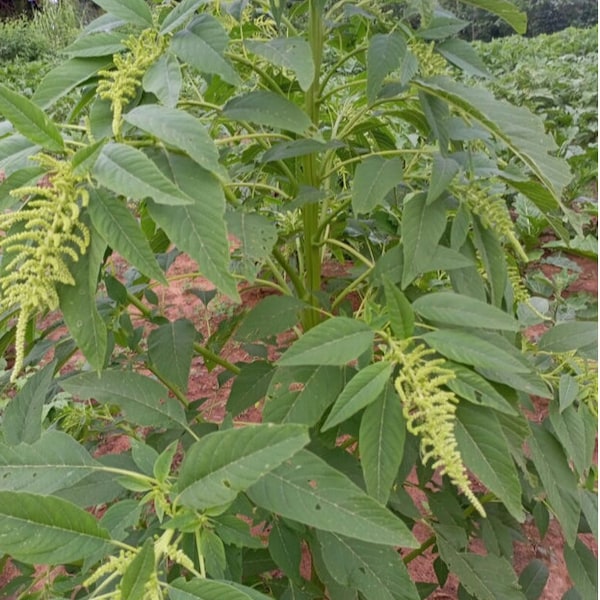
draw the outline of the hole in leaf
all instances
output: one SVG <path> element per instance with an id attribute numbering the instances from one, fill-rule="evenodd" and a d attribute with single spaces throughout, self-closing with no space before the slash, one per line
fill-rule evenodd
<path id="1" fill-rule="evenodd" d="M 315 506 L 315 510 L 319 511 L 320 509 L 321 511 L 321 506 L 320 504 L 316 504 Z"/>

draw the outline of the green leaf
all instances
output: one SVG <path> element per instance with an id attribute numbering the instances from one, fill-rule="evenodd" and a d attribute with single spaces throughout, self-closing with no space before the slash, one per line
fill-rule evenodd
<path id="1" fill-rule="evenodd" d="M 150 362 L 163 377 L 170 383 L 175 384 L 182 392 L 187 393 L 189 375 L 194 349 L 194 344 L 196 337 L 196 331 L 193 323 L 185 318 L 161 326 L 150 333 L 148 337 L 148 355 Z"/>
<path id="2" fill-rule="evenodd" d="M 34 443 L 30 445 L 5 446 L 0 443 L 0 490 L 15 491 L 23 491 L 48 495 L 52 494 L 59 490 L 70 487 L 92 473 L 95 467 L 99 466 L 82 446 L 65 433 L 54 431 L 48 431 Z"/>
<path id="3" fill-rule="evenodd" d="M 71 161 L 73 172 L 77 175 L 86 175 L 90 172 L 98 157 L 105 143 L 104 138 L 88 145 L 84 146 L 75 152 Z"/>
<path id="4" fill-rule="evenodd" d="M 90 58 L 75 58 L 67 61 L 59 65 L 46 74 L 35 91 L 32 98 L 33 102 L 42 108 L 47 109 L 59 99 L 67 94 L 77 86 L 94 76 L 98 71 L 110 67 L 112 63 L 112 57 L 95 57 Z"/>
<path id="5" fill-rule="evenodd" d="M 164 107 L 157 105 L 143 105 L 135 108 L 123 116 L 126 121 L 147 132 L 164 142 L 184 151 L 196 162 L 205 169 L 216 174 L 222 173 L 223 169 L 219 163 L 219 157 L 217 147 L 202 123 L 189 113 L 173 108 Z"/>
<path id="6" fill-rule="evenodd" d="M 0 491 L 0 553 L 9 555 L 14 559 L 30 564 L 63 564 L 78 560 L 107 549 L 108 532 L 99 526 L 95 518 L 84 510 L 65 500 L 48 496 L 41 496 L 22 492 Z"/>
<path id="7" fill-rule="evenodd" d="M 180 31 L 174 35 L 171 44 L 172 51 L 184 62 L 198 69 L 201 73 L 218 75 L 226 82 L 234 86 L 239 84 L 239 77 L 228 61 L 223 57 L 223 53 L 229 41 L 227 33 L 218 20 L 209 14 L 202 14 L 194 19 L 192 23 L 185 29 Z"/>
<path id="8" fill-rule="evenodd" d="M 412 336 L 414 331 L 414 312 L 411 304 L 403 293 L 391 281 L 385 274 L 383 280 L 385 294 L 386 306 L 389 315 L 391 328 L 395 336 L 399 339 L 406 339 Z"/>
<path id="9" fill-rule="evenodd" d="M 313 81 L 315 74 L 315 70 L 310 46 L 308 42 L 299 37 L 290 37 L 288 38 L 276 38 L 265 41 L 257 41 L 249 40 L 245 41 L 245 45 L 251 52 L 264 58 L 268 61 L 277 66 L 291 70 L 295 75 L 302 90 L 307 91 Z"/>
<path id="10" fill-rule="evenodd" d="M 70 333 L 92 368 L 98 371 L 103 367 L 106 355 L 108 334 L 106 325 L 97 309 L 96 300 L 97 280 L 106 245 L 99 235 L 92 231 L 91 242 L 86 253 L 79 257 L 78 261 L 71 264 L 70 271 L 76 285 L 58 285 L 57 289 L 64 320 Z"/>
<path id="11" fill-rule="evenodd" d="M 190 197 L 194 199 L 194 204 L 185 206 L 166 206 L 149 202 L 148 208 L 152 217 L 178 247 L 198 263 L 200 271 L 222 292 L 235 301 L 239 301 L 236 281 L 229 271 L 229 243 L 224 220 L 225 206 L 225 197 L 219 182 L 208 172 L 198 168 L 197 164 L 184 156 L 168 155 L 168 166 L 181 189 Z"/>
<path id="12" fill-rule="evenodd" d="M 526 12 L 519 10 L 517 6 L 508 0 L 462 0 L 466 3 L 489 12 L 499 17 L 509 24 L 517 33 L 522 34 L 526 33 L 527 21 L 527 16 Z"/>
<path id="13" fill-rule="evenodd" d="M 243 412 L 263 399 L 267 393 L 269 385 L 275 371 L 274 367 L 268 362 L 257 361 L 252 363 L 241 366 L 241 372 L 235 377 L 227 402 L 227 411 L 234 417 Z M 266 421 L 273 420 L 264 418 Z"/>
<path id="14" fill-rule="evenodd" d="M 221 581 L 196 578 L 190 581 L 179 579 L 169 584 L 169 598 L 172 600 L 269 600 L 269 597 L 251 588 L 229 581 Z"/>
<path id="15" fill-rule="evenodd" d="M 287 527 L 282 520 L 274 520 L 269 534 L 268 547 L 269 553 L 274 561 L 287 577 L 294 581 L 301 581 L 300 566 L 302 555 L 301 538 L 297 532 Z"/>
<path id="16" fill-rule="evenodd" d="M 539 349 L 548 352 L 568 352 L 574 350 L 578 350 L 593 344 L 597 344 L 598 336 L 598 326 L 596 322 L 591 322 L 573 321 L 560 323 L 556 325 L 542 335 L 538 343 Z"/>
<path id="17" fill-rule="evenodd" d="M 301 135 L 308 134 L 312 128 L 312 123 L 308 115 L 293 102 L 271 91 L 260 90 L 247 93 L 230 100 L 223 109 L 223 114 L 228 118 L 239 121 L 246 121 L 256 124 L 279 129 L 292 131 Z"/>
<path id="18" fill-rule="evenodd" d="M 465 21 L 452 16 L 434 16 L 427 24 L 425 28 L 421 28 L 416 33 L 416 37 L 427 40 L 440 40 L 455 35 L 464 29 L 469 23 Z"/>
<path id="19" fill-rule="evenodd" d="M 205 528 L 200 531 L 199 538 L 199 551 L 204 557 L 206 572 L 210 577 L 219 579 L 224 577 L 227 564 L 227 560 L 225 552 L 224 544 L 215 532 L 208 528 Z"/>
<path id="20" fill-rule="evenodd" d="M 112 14 L 128 23 L 148 27 L 152 27 L 152 14 L 147 4 L 144 0 L 95 0 L 93 1 L 108 13 Z"/>
<path id="21" fill-rule="evenodd" d="M 94 227 L 104 239 L 106 243 L 143 274 L 166 285 L 166 279 L 156 260 L 149 243 L 138 223 L 122 200 L 101 190 L 91 190 L 88 210 Z"/>
<path id="22" fill-rule="evenodd" d="M 598 598 L 598 561 L 593 553 L 578 537 L 573 548 L 565 546 L 563 551 L 566 564 L 572 581 L 575 587 L 580 594 L 582 598 Z"/>
<path id="23" fill-rule="evenodd" d="M 571 405 L 572 405 L 579 393 L 579 384 L 576 378 L 571 375 L 564 374 L 560 376 L 559 385 L 559 407 L 561 412 Z"/>
<path id="24" fill-rule="evenodd" d="M 549 154 L 558 148 L 552 137 L 544 132 L 544 123 L 525 108 L 512 106 L 504 101 L 495 99 L 490 92 L 482 88 L 471 88 L 443 76 L 436 76 L 425 81 L 419 80 L 417 84 L 419 88 L 445 101 L 462 112 L 470 119 L 476 120 L 493 134 L 497 138 L 506 144 L 511 151 L 524 162 L 554 196 L 557 206 L 561 205 L 561 196 L 563 188 L 569 183 L 571 176 L 567 162 Z"/>
<path id="25" fill-rule="evenodd" d="M 336 400 L 321 430 L 324 431 L 341 423 L 349 418 L 363 408 L 376 400 L 383 391 L 391 376 L 393 365 L 384 361 L 374 363 L 359 371 L 344 388 Z"/>
<path id="26" fill-rule="evenodd" d="M 160 31 L 163 35 L 170 32 L 185 23 L 186 20 L 192 16 L 200 5 L 204 3 L 204 0 L 184 0 L 180 2 L 171 10 L 162 23 Z"/>
<path id="27" fill-rule="evenodd" d="M 454 361 L 471 365 L 480 368 L 521 373 L 529 372 L 528 367 L 508 353 L 495 345 L 472 334 L 457 330 L 437 330 L 420 336 L 426 343 L 441 354 Z"/>
<path id="28" fill-rule="evenodd" d="M 356 320 L 344 317 L 333 317 L 311 329 L 292 345 L 276 363 L 282 366 L 324 365 L 342 366 L 366 352 L 372 345 L 374 338 L 374 333 L 366 324 Z"/>
<path id="29" fill-rule="evenodd" d="M 585 428 L 583 415 L 572 405 L 560 413 L 555 403 L 551 403 L 549 419 L 556 436 L 561 443 L 567 455 L 572 461 L 574 468 L 580 476 L 584 475 L 588 468 L 591 466 L 586 459 L 586 450 L 585 446 L 582 442 L 585 438 Z"/>
<path id="30" fill-rule="evenodd" d="M 308 367 L 288 367 L 278 368 L 272 376 L 267 393 L 267 398 L 263 411 L 263 417 L 264 421 L 298 423 L 310 426 L 315 425 L 321 418 L 326 409 L 332 404 L 342 388 L 344 381 L 342 368 L 327 366 L 310 366 Z"/>
<path id="31" fill-rule="evenodd" d="M 110 143 L 104 146 L 93 169 L 93 174 L 100 183 L 117 194 L 140 200 L 150 197 L 157 203 L 171 206 L 193 204 L 193 199 L 188 196 L 160 171 L 154 162 L 138 149 L 119 143 Z"/>
<path id="32" fill-rule="evenodd" d="M 361 421 L 359 435 L 359 447 L 361 462 L 361 466 L 368 493 L 384 506 L 387 502 L 402 460 L 406 435 L 406 428 L 401 405 L 396 392 L 392 383 L 388 381 L 383 393 L 371 404 L 364 411 Z"/>
<path id="33" fill-rule="evenodd" d="M 426 204 L 430 204 L 439 198 L 441 194 L 445 191 L 460 169 L 460 164 L 453 159 L 445 157 L 437 153 L 433 158 L 432 171 L 426 199 Z"/>
<path id="34" fill-rule="evenodd" d="M 3 211 L 11 208 L 20 201 L 19 199 L 11 195 L 10 192 L 20 187 L 26 186 L 35 185 L 42 175 L 46 172 L 46 168 L 33 166 L 20 169 L 14 172 L 3 181 L 0 185 L 0 210 Z"/>
<path id="35" fill-rule="evenodd" d="M 397 159 L 385 159 L 379 156 L 373 156 L 367 158 L 358 165 L 356 169 L 352 189 L 352 207 L 355 214 L 364 213 L 369 213 L 383 203 L 385 196 L 401 182 L 403 177 L 401 160 Z"/>
<path id="36" fill-rule="evenodd" d="M 400 555 L 394 548 L 352 539 L 333 533 L 317 531 L 317 538 L 320 545 L 323 559 L 328 570 L 336 581 L 341 585 L 357 589 L 366 600 L 419 600 L 419 595 L 415 586 L 409 575 Z"/>
<path id="37" fill-rule="evenodd" d="M 482 483 L 502 501 L 512 516 L 519 522 L 524 522 L 525 515 L 521 502 L 522 491 L 517 471 L 511 456 L 509 447 L 495 413 L 490 409 L 469 404 L 461 404 L 458 408 L 456 413 L 455 432 L 459 451 L 466 466 Z"/>
<path id="38" fill-rule="evenodd" d="M 61 152 L 64 148 L 64 143 L 59 129 L 43 111 L 30 100 L 0 84 L 0 114 L 10 121 L 16 130 L 28 139 L 48 150 Z"/>
<path id="39" fill-rule="evenodd" d="M 267 473 L 295 454 L 310 441 L 305 427 L 297 425 L 282 425 L 264 424 L 240 429 L 233 429 L 215 432 L 207 435 L 190 447 L 183 461 L 178 480 L 178 493 L 176 503 L 200 510 L 229 503 L 235 499 L 238 493 L 245 490 Z"/>
<path id="40" fill-rule="evenodd" d="M 179 428 L 187 425 L 183 407 L 174 400 L 168 398 L 168 390 L 157 382 L 145 376 L 132 372 L 113 370 L 105 370 L 99 375 L 92 373 L 82 373 L 68 378 L 61 382 L 62 387 L 67 391 L 83 399 L 94 399 L 100 402 L 118 405 L 130 421 L 140 426 L 175 427 Z"/>
<path id="41" fill-rule="evenodd" d="M 57 361 L 53 361 L 27 379 L 24 386 L 8 404 L 4 410 L 2 422 L 2 429 L 4 440 L 8 445 L 14 446 L 20 443 L 31 444 L 37 441 L 42 433 L 42 418 L 43 408 L 53 377 Z"/>
<path id="42" fill-rule="evenodd" d="M 527 440 L 535 467 L 539 475 L 551 509 L 556 516 L 562 527 L 566 543 L 572 547 L 576 540 L 580 517 L 580 504 L 577 489 L 577 478 L 569 466 L 567 458 L 557 440 L 547 431 L 534 423 L 530 423 L 532 434 Z"/>
<path id="43" fill-rule="evenodd" d="M 324 152 L 329 149 L 336 149 L 344 146 L 343 143 L 337 140 L 331 140 L 327 142 L 322 142 L 312 139 L 296 139 L 298 140 L 286 141 L 275 144 L 265 152 L 259 160 L 263 163 L 267 163 L 312 154 L 316 154 Z M 297 197 L 296 202 L 302 195 L 302 191 Z M 319 192 L 313 189 L 317 194 Z"/>
<path id="44" fill-rule="evenodd" d="M 247 490 L 250 499 L 259 506 L 294 520 L 319 529 L 378 544 L 414 547 L 418 544 L 404 523 L 371 497 L 367 495 L 344 475 L 310 452 L 303 450 L 274 470 L 270 472 Z"/>
<path id="45" fill-rule="evenodd" d="M 259 302 L 246 316 L 235 334 L 236 339 L 250 342 L 263 339 L 283 332 L 295 326 L 299 319 L 298 315 L 300 310 L 304 305 L 299 299 L 289 296 L 268 296 Z"/>
<path id="46" fill-rule="evenodd" d="M 546 565 L 541 560 L 533 559 L 525 568 L 521 573 L 519 577 L 519 583 L 527 600 L 538 600 L 541 596 L 549 576 L 549 571 Z"/>
<path id="47" fill-rule="evenodd" d="M 164 54 L 148 68 L 143 77 L 142 84 L 145 91 L 152 93 L 156 96 L 161 103 L 168 107 L 174 108 L 178 102 L 183 81 L 181 70 L 177 58 L 171 53 Z"/>
<path id="48" fill-rule="evenodd" d="M 97 57 L 116 54 L 126 49 L 122 42 L 124 36 L 119 33 L 102 32 L 92 35 L 87 35 L 80 37 L 61 51 L 72 57 L 84 58 L 91 57 Z"/>
<path id="49" fill-rule="evenodd" d="M 445 205 L 441 200 L 428 204 L 427 203 L 425 194 L 417 194 L 404 204 L 401 228 L 404 267 L 402 275 L 402 289 L 406 288 L 420 272 L 426 271 L 430 260 L 431 250 L 439 241 L 445 229 L 447 218 Z"/>
<path id="50" fill-rule="evenodd" d="M 384 82 L 385 78 L 392 72 L 400 67 L 407 54 L 409 54 L 406 42 L 400 33 L 396 32 L 386 34 L 377 34 L 373 35 L 369 42 L 369 46 L 367 52 L 367 99 L 369 104 L 375 102 Z"/>
<path id="51" fill-rule="evenodd" d="M 120 590 L 122 597 L 131 600 L 146 600 L 147 596 L 147 585 L 150 581 L 155 571 L 154 540 L 150 539 L 146 539 L 140 550 L 128 566 L 121 579 Z"/>
<path id="52" fill-rule="evenodd" d="M 441 43 L 436 45 L 436 50 L 450 62 L 462 70 L 467 74 L 482 77 L 489 78 L 490 74 L 485 63 L 471 44 L 460 39 L 448 39 Z"/>
<path id="53" fill-rule="evenodd" d="M 451 572 L 455 574 L 463 587 L 473 596 L 480 600 L 526 600 L 517 581 L 516 574 L 508 561 L 503 557 L 491 555 L 483 556 L 468 552 L 458 552 L 442 534 L 442 527 L 436 528 L 438 548 L 442 559 L 447 565 Z"/>
<path id="54" fill-rule="evenodd" d="M 417 299 L 412 305 L 414 310 L 424 318 L 437 323 L 480 329 L 492 329 L 508 331 L 518 331 L 519 325 L 517 321 L 507 313 L 496 307 L 471 297 L 451 292 L 438 292 L 426 294 Z"/>

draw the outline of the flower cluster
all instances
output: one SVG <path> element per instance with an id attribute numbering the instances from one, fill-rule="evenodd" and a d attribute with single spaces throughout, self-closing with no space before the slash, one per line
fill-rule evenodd
<path id="1" fill-rule="evenodd" d="M 59 160 L 45 154 L 35 156 L 38 163 L 49 168 L 48 183 L 18 188 L 10 194 L 28 200 L 21 210 L 0 214 L 0 229 L 6 233 L 0 244 L 3 255 L 2 273 L 0 277 L 0 310 L 19 309 L 16 332 L 16 357 L 12 377 L 14 382 L 24 362 L 26 326 L 30 319 L 41 311 L 58 309 L 59 299 L 56 287 L 58 284 L 75 285 L 68 266 L 70 260 L 75 261 L 85 252 L 90 240 L 89 229 L 79 219 L 81 206 L 86 206 L 88 201 L 88 191 L 80 185 L 83 177 L 73 174 L 71 162 Z"/>
<path id="2" fill-rule="evenodd" d="M 110 100 L 113 113 L 112 130 L 115 137 L 120 137 L 123 109 L 135 96 L 140 85 L 142 77 L 150 65 L 160 57 L 166 45 L 166 37 L 159 35 L 154 29 L 145 29 L 139 36 L 131 35 L 123 42 L 129 52 L 114 55 L 113 61 L 116 68 L 112 70 L 103 70 L 99 72 L 101 79 L 97 87 L 97 91 L 101 99 Z"/>
<path id="3" fill-rule="evenodd" d="M 448 66 L 444 57 L 435 51 L 435 44 L 432 42 L 429 43 L 417 38 L 412 38 L 408 43 L 409 49 L 413 55 L 417 58 L 419 65 L 419 71 L 422 77 L 432 77 L 438 75 L 444 75 L 448 74 Z"/>
<path id="4" fill-rule="evenodd" d="M 421 438 L 421 458 L 424 464 L 433 459 L 432 467 L 447 475 L 481 515 L 485 517 L 485 510 L 473 492 L 458 448 L 454 430 L 454 424 L 457 400 L 454 394 L 443 387 L 456 376 L 451 370 L 444 368 L 444 359 L 430 358 L 434 351 L 421 344 L 415 345 L 408 349 L 409 339 L 401 343 L 394 341 L 390 353 L 390 359 L 398 363 L 400 370 L 395 382 L 395 388 L 402 402 L 403 413 L 407 421 L 407 430 Z"/>

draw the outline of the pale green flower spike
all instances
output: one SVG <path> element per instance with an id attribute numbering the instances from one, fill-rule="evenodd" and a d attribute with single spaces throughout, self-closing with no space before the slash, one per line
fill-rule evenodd
<path id="1" fill-rule="evenodd" d="M 447 75 L 449 72 L 448 65 L 445 58 L 435 50 L 435 46 L 434 42 L 427 42 L 417 38 L 411 38 L 408 43 L 409 51 L 417 58 L 419 65 L 419 72 L 424 77 L 430 77 L 438 75 Z"/>
<path id="2" fill-rule="evenodd" d="M 59 299 L 56 289 L 57 284 L 75 285 L 75 283 L 67 265 L 69 260 L 77 261 L 80 255 L 85 252 L 90 240 L 89 229 L 79 220 L 80 206 L 87 206 L 88 192 L 82 187 L 77 187 L 84 178 L 73 174 L 71 162 L 64 162 L 44 154 L 33 157 L 37 162 L 50 169 L 48 186 L 29 186 L 12 190 L 11 195 L 21 198 L 30 198 L 21 210 L 0 215 L 0 229 L 7 234 L 0 243 L 4 261 L 0 283 L 0 311 L 19 307 L 15 342 L 16 356 L 11 379 L 13 383 L 22 368 L 24 359 L 26 327 L 30 318 L 43 311 L 58 309 Z"/>
<path id="3" fill-rule="evenodd" d="M 102 99 L 110 100 L 113 113 L 112 129 L 114 137 L 119 139 L 121 130 L 123 109 L 135 96 L 140 85 L 142 77 L 150 65 L 156 61 L 162 54 L 168 40 L 153 29 L 145 29 L 139 36 L 131 35 L 123 42 L 129 52 L 122 54 L 115 54 L 113 58 L 115 69 L 98 71 L 101 78 L 96 90 Z"/>
<path id="4" fill-rule="evenodd" d="M 456 376 L 453 372 L 443 367 L 444 359 L 429 359 L 434 351 L 420 344 L 407 351 L 406 346 L 410 343 L 407 339 L 404 343 L 393 342 L 390 358 L 400 365 L 400 373 L 395 382 L 395 387 L 402 402 L 403 413 L 407 421 L 407 430 L 421 438 L 421 457 L 424 464 L 430 460 L 434 460 L 432 467 L 447 475 L 455 486 L 464 494 L 478 512 L 485 517 L 485 510 L 473 492 L 458 448 L 454 432 L 454 423 L 457 399 L 454 393 L 441 388 Z"/>

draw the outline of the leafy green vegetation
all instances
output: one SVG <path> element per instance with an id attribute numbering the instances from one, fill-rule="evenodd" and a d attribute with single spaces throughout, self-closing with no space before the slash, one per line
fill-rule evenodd
<path id="1" fill-rule="evenodd" d="M 106 13 L 88 25 L 29 97 L 0 83 L 0 206 L 0 292 L 0 345 L 5 363 L 0 431 L 0 552 L 22 572 L 5 591 L 30 595 L 38 580 L 32 565 L 65 565 L 65 571 L 43 582 L 46 597 L 114 600 L 421 599 L 456 574 L 461 598 L 520 600 L 539 597 L 549 575 L 544 565 L 535 560 L 519 575 L 512 566 L 512 540 L 527 519 L 543 534 L 552 515 L 562 527 L 574 597 L 595 593 L 594 557 L 579 535 L 594 530 L 597 514 L 594 454 L 597 426 L 597 326 L 589 313 L 540 306 L 543 282 L 533 298 L 522 283 L 529 250 L 508 209 L 515 199 L 535 207 L 539 227 L 551 228 L 564 244 L 583 232 L 582 217 L 569 204 L 570 169 L 542 119 L 493 95 L 488 88 L 456 78 L 456 65 L 471 74 L 485 67 L 469 45 L 453 37 L 465 24 L 425 1 L 401 22 L 385 3 L 309 2 L 230 5 L 193 0 L 151 6 L 142 0 L 96 0 Z M 166 312 L 154 288 L 170 284 L 170 264 L 184 253 L 216 290 L 191 290 L 204 303 L 229 303 L 216 329 L 204 336 L 198 323 Z M 206 399 L 190 393 L 192 366 L 231 384 L 224 417 L 212 422 L 202 417 Z M 525 15 L 506 1 L 473 0 L 524 33 Z M 437 583 L 413 581 L 406 566 L 432 549 Z M 269 292 L 255 307 L 238 307 L 241 285 Z M 114 432 L 125 436 L 127 449 L 117 455 L 103 455 L 102 444 Z M 250 360 L 234 363 L 226 344 L 243 346 Z M 546 400 L 549 409 L 532 419 L 532 395 Z M 534 341 L 527 327 L 541 321 L 545 331 Z M 262 422 L 247 422 L 247 410 L 259 406 Z M 417 522 L 430 533 L 421 544 L 413 535 Z M 486 554 L 473 553 L 471 541 L 483 543 Z"/>

